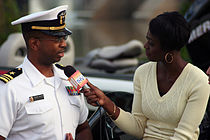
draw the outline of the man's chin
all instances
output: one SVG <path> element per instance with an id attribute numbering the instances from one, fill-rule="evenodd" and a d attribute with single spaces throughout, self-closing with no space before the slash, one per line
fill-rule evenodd
<path id="1" fill-rule="evenodd" d="M 54 60 L 55 62 L 53 63 L 55 63 L 60 61 L 62 57 L 59 57 Z"/>

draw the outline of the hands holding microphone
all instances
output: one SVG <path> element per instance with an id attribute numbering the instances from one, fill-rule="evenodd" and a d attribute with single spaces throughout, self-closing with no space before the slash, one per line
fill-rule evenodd
<path id="1" fill-rule="evenodd" d="M 67 66 L 64 68 L 64 72 L 67 77 L 69 77 L 69 81 L 79 93 L 80 92 L 85 94 L 83 95 L 87 98 L 87 102 L 92 105 L 95 106 L 102 106 L 107 113 L 108 116 L 115 120 L 119 115 L 120 109 L 98 88 L 92 84 L 77 70 L 73 67 L 71 66 Z M 87 84 L 89 87 L 89 88 L 85 85 Z"/>
<path id="2" fill-rule="evenodd" d="M 106 97 L 104 93 L 99 89 L 88 81 L 87 84 L 90 88 L 82 90 L 82 91 L 86 97 L 87 98 L 87 102 L 92 105 L 95 106 L 99 106 L 97 105 L 104 106 L 104 104 L 105 104 L 108 97 Z"/>
<path id="3" fill-rule="evenodd" d="M 88 103 L 94 106 L 98 106 L 98 104 L 103 107 L 105 111 L 106 111 L 108 116 L 112 118 L 113 120 L 117 119 L 118 115 L 119 117 L 120 110 L 111 99 L 110 99 L 98 88 L 92 84 L 88 81 L 87 84 L 90 88 L 84 89 L 82 89 L 82 91 L 84 94 L 86 98 Z"/>

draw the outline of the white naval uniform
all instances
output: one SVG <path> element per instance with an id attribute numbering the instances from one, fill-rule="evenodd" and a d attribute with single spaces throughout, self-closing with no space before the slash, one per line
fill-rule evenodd
<path id="1" fill-rule="evenodd" d="M 27 58 L 25 58 L 23 64 L 20 66 L 24 72 L 6 84 L 0 81 L 0 135 L 10 140 L 65 140 L 65 133 L 71 133 L 74 139 L 75 137 L 75 131 L 78 125 L 86 121 L 88 114 L 88 109 L 86 106 L 83 95 L 70 96 L 66 90 L 65 86 L 72 86 L 67 79 L 63 71 L 55 66 L 53 66 L 54 74 L 54 83 L 47 80 L 47 78 L 40 73 L 30 62 Z M 44 94 L 44 99 L 39 100 L 31 102 L 29 100 L 29 96 L 41 95 L 39 94 Z"/>

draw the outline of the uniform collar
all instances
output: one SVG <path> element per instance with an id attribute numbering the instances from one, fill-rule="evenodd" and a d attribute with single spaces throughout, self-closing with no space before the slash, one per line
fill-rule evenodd
<path id="1" fill-rule="evenodd" d="M 64 70 L 58 68 L 54 65 L 53 64 L 53 68 L 55 79 L 55 89 L 57 89 L 60 85 L 62 82 L 62 80 L 66 80 L 67 82 L 68 78 L 64 73 Z"/>
<path id="2" fill-rule="evenodd" d="M 65 75 L 64 70 L 57 68 L 53 63 L 53 69 L 55 77 L 57 77 L 63 80 L 67 80 L 69 78 Z"/>
<path id="3" fill-rule="evenodd" d="M 41 74 L 37 68 L 29 61 L 27 57 L 25 57 L 23 62 L 22 67 L 27 76 L 31 82 L 33 86 L 35 86 L 39 84 L 41 82 L 46 78 L 43 74 Z M 54 84 L 59 85 L 60 81 L 59 79 L 66 80 L 69 78 L 65 76 L 64 71 L 59 69 L 54 65 L 53 66 L 54 75 L 56 79 L 55 83 L 56 81 L 56 83 Z"/>
<path id="4" fill-rule="evenodd" d="M 28 60 L 27 55 L 24 59 L 22 66 L 23 69 L 27 76 L 31 82 L 33 86 L 35 86 L 45 79 L 45 76 L 41 74 L 35 66 Z"/>

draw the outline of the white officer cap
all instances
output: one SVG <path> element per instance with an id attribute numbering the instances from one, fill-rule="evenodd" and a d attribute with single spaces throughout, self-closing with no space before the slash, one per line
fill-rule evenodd
<path id="1" fill-rule="evenodd" d="M 53 36 L 63 36 L 72 34 L 73 33 L 64 26 L 66 26 L 65 21 L 66 11 L 68 7 L 68 5 L 64 5 L 51 9 L 52 10 L 43 11 L 31 14 L 20 18 L 10 23 L 13 25 L 21 24 L 22 30 L 23 32 L 36 31 L 40 31 L 46 34 Z"/>

